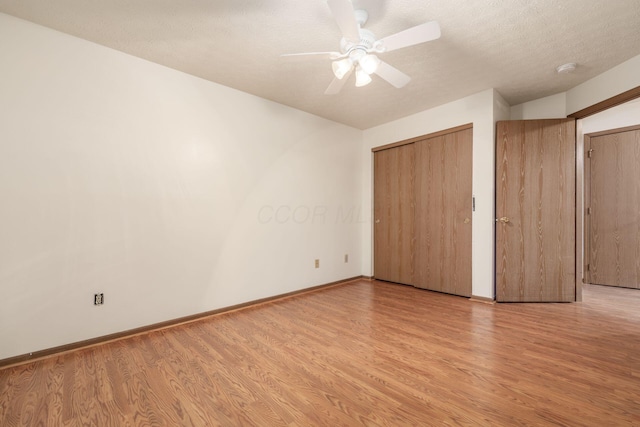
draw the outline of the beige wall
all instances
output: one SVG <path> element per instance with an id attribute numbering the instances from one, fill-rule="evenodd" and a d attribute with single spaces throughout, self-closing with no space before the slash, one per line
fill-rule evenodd
<path id="1" fill-rule="evenodd" d="M 568 115 L 574 113 L 590 106 L 636 87 L 640 86 L 640 54 L 583 83 L 567 91 L 566 111 Z"/>
<path id="2" fill-rule="evenodd" d="M 209 82 L 60 33 L 0 14 L 0 288 L 0 359 L 347 278 L 361 274 L 359 205 L 361 188 L 361 131 Z M 92 305 L 93 293 L 104 292 L 106 304 L 98 308 Z M 313 268 L 317 257 L 321 268 Z"/>
<path id="3" fill-rule="evenodd" d="M 640 54 L 587 81 L 565 92 L 542 98 L 510 107 L 510 120 L 519 120 L 553 118 L 562 118 L 634 88 L 640 86 Z"/>
<path id="4" fill-rule="evenodd" d="M 562 93 L 542 98 L 525 103 L 513 106 L 510 109 L 510 120 L 526 120 L 557 118 L 566 118 L 566 92 L 562 92 Z"/>

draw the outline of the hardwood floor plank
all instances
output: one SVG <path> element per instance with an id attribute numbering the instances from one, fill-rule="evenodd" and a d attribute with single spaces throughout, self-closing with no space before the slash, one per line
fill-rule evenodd
<path id="1" fill-rule="evenodd" d="M 0 370 L 0 426 L 64 425 L 137 426 L 340 426 L 469 425 L 480 426 L 511 425 L 632 426 L 640 423 L 640 290 L 585 286 L 581 304 L 475 304 L 466 299 L 383 282 L 360 281 L 214 316 L 202 320 Z"/>

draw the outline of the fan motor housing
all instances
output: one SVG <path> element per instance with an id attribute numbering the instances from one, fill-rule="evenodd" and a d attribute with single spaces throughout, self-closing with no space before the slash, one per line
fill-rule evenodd
<path id="1" fill-rule="evenodd" d="M 360 28 L 360 39 L 358 43 L 351 42 L 344 38 L 341 39 L 340 48 L 341 46 L 341 52 L 345 54 L 351 52 L 352 50 L 359 49 L 366 51 L 372 49 L 376 40 L 375 36 L 370 30 Z"/>

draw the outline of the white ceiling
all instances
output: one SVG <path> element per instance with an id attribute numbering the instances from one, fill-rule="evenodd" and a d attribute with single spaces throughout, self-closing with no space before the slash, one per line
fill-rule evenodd
<path id="1" fill-rule="evenodd" d="M 402 89 L 396 89 L 375 76 L 372 84 L 356 89 L 351 80 L 339 95 L 329 96 L 322 94 L 333 78 L 329 59 L 286 60 L 279 57 L 285 53 L 339 50 L 340 32 L 324 0 L 0 0 L 0 11 L 200 77 L 361 129 L 368 128 L 491 88 L 496 88 L 511 105 L 565 91 L 635 56 L 640 54 L 640 0 L 353 0 L 354 6 L 369 11 L 369 21 L 365 26 L 380 38 L 431 20 L 439 21 L 443 34 L 439 40 L 379 55 L 382 59 L 411 76 L 413 80 Z M 579 63 L 576 72 L 566 75 L 556 75 L 555 67 L 566 62 Z"/>

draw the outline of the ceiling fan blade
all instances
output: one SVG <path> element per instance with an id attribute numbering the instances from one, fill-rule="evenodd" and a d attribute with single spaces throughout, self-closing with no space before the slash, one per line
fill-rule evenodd
<path id="1" fill-rule="evenodd" d="M 378 66 L 375 72 L 378 76 L 385 80 L 395 87 L 400 88 L 404 87 L 411 79 L 409 76 L 394 67 L 383 61 L 381 61 Z"/>
<path id="2" fill-rule="evenodd" d="M 384 38 L 380 40 L 382 47 L 385 52 L 394 50 L 426 42 L 440 38 L 441 33 L 439 24 L 435 21 L 431 21 L 426 23 L 416 26 Z"/>
<path id="3" fill-rule="evenodd" d="M 356 20 L 353 6 L 350 0 L 327 0 L 327 3 L 344 37 L 348 40 L 354 42 L 358 42 L 360 39 L 359 26 Z"/>
<path id="4" fill-rule="evenodd" d="M 334 78 L 324 93 L 326 94 L 324 95 L 334 95 L 339 93 L 342 89 L 346 82 L 349 78 L 353 70 L 349 70 L 342 79 L 339 79 L 335 77 Z"/>
<path id="5" fill-rule="evenodd" d="M 314 56 L 324 58 L 328 58 L 332 60 L 339 59 L 347 56 L 346 54 L 342 54 L 338 52 L 307 52 L 303 53 L 283 54 L 279 57 L 290 59 L 294 59 L 309 56 Z"/>

